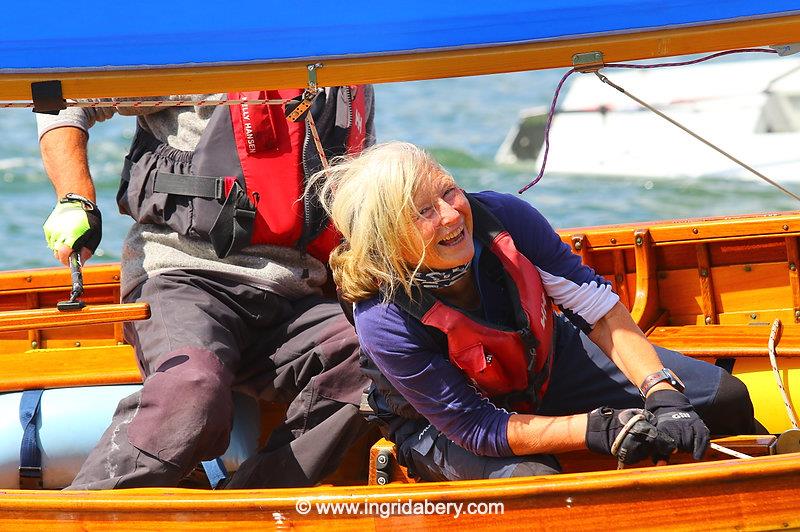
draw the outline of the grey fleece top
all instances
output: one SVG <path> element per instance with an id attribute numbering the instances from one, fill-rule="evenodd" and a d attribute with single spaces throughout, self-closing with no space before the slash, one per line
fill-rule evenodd
<path id="1" fill-rule="evenodd" d="M 264 245 L 250 246 L 223 259 L 217 257 L 210 243 L 198 239 L 182 236 L 166 227 L 134 223 L 123 244 L 121 275 L 121 294 L 123 298 L 147 278 L 174 269 L 190 269 L 207 271 L 273 292 L 284 297 L 295 299 L 320 292 L 327 276 L 324 264 L 304 252 L 285 247 Z M 122 115 L 135 115 L 139 125 L 174 148 L 187 151 L 194 150 L 214 108 L 193 106 L 158 109 L 146 108 L 68 108 L 55 115 L 36 114 L 40 139 L 48 130 L 67 126 L 79 128 L 87 132 L 97 122 L 111 118 L 116 112 Z M 221 99 L 224 94 L 208 95 L 178 95 L 156 99 L 184 100 Z"/>

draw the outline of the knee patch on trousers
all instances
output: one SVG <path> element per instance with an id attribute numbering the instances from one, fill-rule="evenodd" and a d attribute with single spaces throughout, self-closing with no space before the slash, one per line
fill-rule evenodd
<path id="1" fill-rule="evenodd" d="M 184 469 L 192 468 L 199 461 L 212 458 L 224 453 L 229 443 L 233 417 L 233 407 L 231 385 L 233 377 L 214 354 L 207 350 L 193 347 L 184 347 L 159 357 L 156 371 L 145 380 L 138 409 L 130 425 L 128 432 L 130 443 L 142 451 Z"/>

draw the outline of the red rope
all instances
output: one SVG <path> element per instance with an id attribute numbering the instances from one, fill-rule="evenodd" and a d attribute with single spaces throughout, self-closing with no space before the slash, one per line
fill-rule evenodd
<path id="1" fill-rule="evenodd" d="M 566 80 L 569 76 L 577 71 L 574 67 L 563 75 L 556 88 L 549 112 L 544 134 L 544 140 L 545 148 L 542 165 L 536 178 L 517 192 L 521 194 L 536 184 L 543 176 L 545 170 L 549 149 L 549 134 L 558 98 L 563 85 Z"/>

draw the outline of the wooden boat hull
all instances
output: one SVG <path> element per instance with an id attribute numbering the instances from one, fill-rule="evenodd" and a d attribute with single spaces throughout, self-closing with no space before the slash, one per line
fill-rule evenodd
<path id="1" fill-rule="evenodd" d="M 0 493 L 0 528 L 9 529 L 24 521 L 28 529 L 44 529 L 57 523 L 60 530 L 84 530 L 96 528 L 170 530 L 218 529 L 247 530 L 268 528 L 306 530 L 324 527 L 328 530 L 410 530 L 494 528 L 501 522 L 504 529 L 544 530 L 567 526 L 573 529 L 636 529 L 656 527 L 674 530 L 700 529 L 779 529 L 800 527 L 800 455 L 793 454 L 745 460 L 690 464 L 656 468 L 561 475 L 549 477 L 380 486 L 322 487 L 310 489 L 211 491 L 171 489 L 144 489 L 95 492 L 33 492 L 9 490 Z M 411 504 L 427 502 L 432 510 L 436 504 L 473 505 L 475 511 L 500 502 L 503 506 L 502 515 L 461 514 L 456 520 L 453 511 L 429 515 L 401 515 L 390 510 L 392 503 L 412 508 Z M 324 515 L 316 506 L 327 503 L 360 504 L 360 515 Z M 307 501 L 312 509 L 304 515 L 298 511 Z"/>
<path id="2" fill-rule="evenodd" d="M 585 452 L 560 456 L 566 474 L 550 477 L 442 483 L 404 483 L 401 469 L 387 486 L 368 485 L 368 473 L 375 479 L 367 441 L 352 451 L 343 468 L 323 486 L 310 489 L 223 491 L 172 489 L 150 489 L 103 492 L 68 492 L 0 490 L 0 530 L 24 520 L 29 528 L 90 529 L 94 528 L 143 529 L 255 528 L 406 529 L 489 527 L 540 529 L 568 526 L 582 529 L 662 526 L 674 529 L 759 529 L 800 527 L 800 453 L 769 456 L 769 437 L 743 449 L 757 458 L 725 461 L 718 453 L 708 453 L 712 461 L 616 470 L 614 461 Z M 798 248 L 800 213 L 780 213 L 757 216 L 633 224 L 562 230 L 559 234 L 584 260 L 609 279 L 644 331 L 654 342 L 718 364 L 728 364 L 749 387 L 759 421 L 775 434 L 791 427 L 766 354 L 771 322 L 778 317 L 784 325 L 777 349 L 779 372 L 790 397 L 800 395 L 800 255 Z M 19 320 L 20 310 L 35 315 L 35 309 L 51 308 L 69 293 L 69 276 L 64 269 L 0 273 L 0 392 L 41 387 L 57 387 L 139 382 L 140 378 L 131 347 L 124 344 L 120 322 L 91 323 L 93 312 L 119 301 L 118 266 L 102 265 L 85 269 L 86 323 L 55 328 L 49 322 L 31 330 L 8 330 L 8 320 Z M 435 503 L 460 504 L 503 503 L 503 515 L 435 513 Z M 323 514 L 315 503 L 361 503 L 359 514 Z M 282 413 L 282 405 L 263 405 L 262 432 L 266 435 Z M 433 515 L 402 515 L 402 504 L 423 511 L 426 501 Z M 306 515 L 296 511 L 299 500 L 313 505 Z M 141 316 L 143 309 L 114 310 L 133 313 L 125 319 Z M 27 319 L 20 322 L 22 328 L 31 327 Z"/>

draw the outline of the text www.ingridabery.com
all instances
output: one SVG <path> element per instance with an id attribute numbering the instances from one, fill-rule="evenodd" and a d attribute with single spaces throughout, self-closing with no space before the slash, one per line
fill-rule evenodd
<path id="1" fill-rule="evenodd" d="M 374 502 L 370 501 L 358 502 L 314 502 L 310 499 L 302 498 L 297 500 L 295 508 L 300 515 L 307 515 L 313 512 L 319 515 L 373 515 L 384 519 L 393 516 L 430 515 L 451 515 L 455 520 L 464 515 L 504 515 L 504 503 L 500 502 L 436 502 L 427 500 L 399 499 L 395 501 Z"/>

